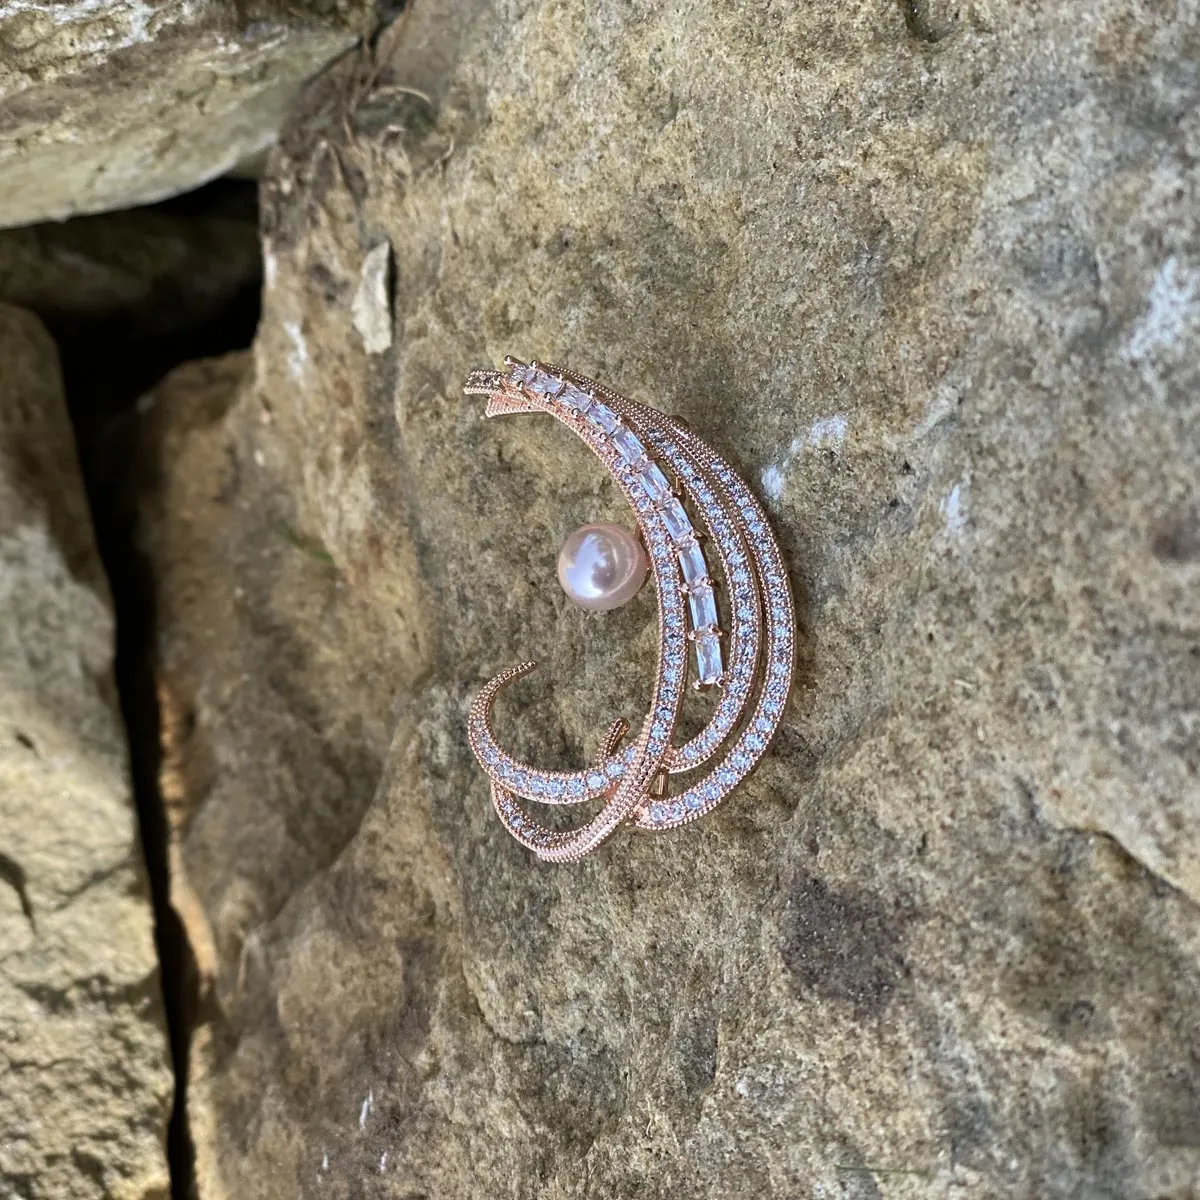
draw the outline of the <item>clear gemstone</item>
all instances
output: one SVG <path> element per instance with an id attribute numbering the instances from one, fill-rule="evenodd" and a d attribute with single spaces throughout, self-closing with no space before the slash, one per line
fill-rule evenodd
<path id="1" fill-rule="evenodd" d="M 599 790 L 604 788 L 607 784 L 607 780 L 605 776 L 598 772 L 590 772 L 587 777 L 587 783 L 589 788 L 593 790 Z"/>
<path id="2" fill-rule="evenodd" d="M 605 405 L 597 403 L 590 410 L 587 417 L 607 433 L 612 434 L 621 426 L 616 414 Z"/>
<path id="3" fill-rule="evenodd" d="M 529 383 L 535 377 L 536 373 L 533 367 L 528 365 L 517 364 L 512 367 L 510 373 L 512 379 L 519 384 Z"/>
<path id="4" fill-rule="evenodd" d="M 569 385 L 560 398 L 563 403 L 581 412 L 586 411 L 591 403 L 591 399 L 578 389 Z"/>
<path id="5" fill-rule="evenodd" d="M 686 582 L 690 585 L 707 576 L 707 567 L 702 550 L 697 540 L 693 539 L 690 543 L 682 547 L 679 552 L 679 559 Z"/>
<path id="6" fill-rule="evenodd" d="M 685 798 L 686 807 L 691 811 L 696 811 L 703 807 L 705 801 L 695 790 L 689 792 Z"/>
<path id="7" fill-rule="evenodd" d="M 681 543 L 692 535 L 692 527 L 688 517 L 682 505 L 677 499 L 672 499 L 661 511 L 663 519 L 669 533 L 677 543 Z"/>
<path id="8" fill-rule="evenodd" d="M 702 586 L 689 593 L 688 600 L 692 621 L 693 628 L 697 630 L 704 629 L 715 625 L 717 621 L 717 615 L 715 603 L 711 587 Z"/>
<path id="9" fill-rule="evenodd" d="M 640 440 L 628 429 L 622 428 L 615 433 L 612 440 L 614 445 L 625 460 L 632 465 L 637 463 L 645 457 L 645 450 Z"/>
<path id="10" fill-rule="evenodd" d="M 539 375 L 530 385 L 530 390 L 548 397 L 557 396 L 565 386 L 564 381 L 555 377 L 546 375 Z"/>
<path id="11" fill-rule="evenodd" d="M 651 464 L 641 471 L 640 478 L 642 485 L 649 496 L 658 504 L 664 501 L 670 496 L 670 487 L 667 479 L 658 466 Z"/>
<path id="12" fill-rule="evenodd" d="M 585 793 L 586 788 L 582 780 L 575 778 L 570 781 L 567 785 L 566 790 L 567 795 L 575 798 L 582 797 Z"/>
<path id="13" fill-rule="evenodd" d="M 722 662 L 720 642 L 716 634 L 707 634 L 697 637 L 694 643 L 698 676 L 702 684 L 715 684 L 720 681 L 722 673 Z"/>
<path id="14" fill-rule="evenodd" d="M 606 765 L 605 770 L 606 775 L 611 779 L 619 778 L 624 772 L 624 764 L 618 760 L 613 760 Z"/>

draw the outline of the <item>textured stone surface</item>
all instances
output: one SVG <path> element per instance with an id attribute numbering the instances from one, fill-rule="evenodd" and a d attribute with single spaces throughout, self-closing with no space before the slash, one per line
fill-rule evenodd
<path id="1" fill-rule="evenodd" d="M 133 325 L 143 337 L 160 336 L 181 326 L 212 319 L 259 271 L 259 253 L 252 206 L 242 203 L 243 195 L 231 187 L 226 195 L 214 197 L 213 211 L 192 213 L 185 204 L 106 214 L 0 232 L 0 298 L 13 305 L 28 308 L 57 324 L 120 320 L 126 328 Z"/>
<path id="2" fill-rule="evenodd" d="M 204 1199 L 283 1196 L 1192 1197 L 1200 1186 L 1200 799 L 1197 792 L 1197 346 L 1200 330 L 1197 20 L 1187 4 L 598 6 L 563 2 L 414 13 L 393 77 L 430 96 L 371 98 L 334 154 L 323 143 L 338 83 L 319 88 L 272 164 L 265 195 L 266 309 L 253 360 L 193 368 L 159 390 L 143 453 L 152 477 L 141 536 L 159 576 L 167 787 L 214 1016 L 194 1034 L 191 1108 Z M 514 749 L 549 765 L 585 760 L 609 721 L 644 704 L 655 637 L 650 596 L 602 618 L 570 609 L 553 579 L 557 545 L 575 525 L 622 516 L 603 474 L 567 435 L 531 417 L 489 421 L 457 391 L 466 370 L 509 352 L 565 361 L 689 419 L 767 498 L 792 567 L 805 631 L 796 697 L 774 754 L 719 815 L 662 839 L 623 837 L 571 869 L 536 864 L 498 829 L 464 739 L 463 714 L 483 678 L 530 655 L 544 666 L 507 701 L 500 732 Z M 369 252 L 387 239 L 395 260 L 393 348 L 368 355 L 352 315 Z"/>
<path id="3" fill-rule="evenodd" d="M 15 0 L 0 9 L 0 227 L 147 203 L 196 187 L 259 152 L 272 141 L 298 85 L 369 30 L 374 17 L 369 0 L 288 5 L 274 0 L 166 0 L 152 5 L 140 0 L 98 4 L 83 0 L 44 4 Z"/>
<path id="4" fill-rule="evenodd" d="M 164 1144 L 171 1089 L 149 902 L 131 800 L 124 735 L 112 680 L 113 621 L 91 534 L 52 343 L 35 316 L 0 304 L 0 639 L 0 1195 L 45 1200 L 140 1200 L 169 1195 Z"/>

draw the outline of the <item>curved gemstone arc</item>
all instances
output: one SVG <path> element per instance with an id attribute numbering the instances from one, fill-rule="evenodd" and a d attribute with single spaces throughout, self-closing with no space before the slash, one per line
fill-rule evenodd
<path id="1" fill-rule="evenodd" d="M 760 506 L 731 468 L 694 434 L 656 410 L 630 400 L 574 372 L 538 363 L 527 365 L 510 359 L 507 372 L 475 371 L 467 382 L 466 394 L 487 396 L 487 415 L 542 411 L 556 418 L 584 442 L 608 470 L 637 516 L 658 598 L 660 648 L 649 713 L 633 743 L 617 749 L 625 723 L 616 723 L 595 766 L 568 772 L 545 771 L 516 760 L 496 742 L 490 714 L 500 691 L 535 667 L 527 662 L 497 675 L 477 696 L 467 721 L 470 745 L 490 781 L 494 809 L 510 834 L 544 860 L 573 861 L 593 851 L 626 822 L 648 830 L 666 830 L 698 818 L 718 804 L 757 765 L 780 721 L 790 688 L 795 631 L 792 604 L 782 561 Z M 699 686 L 720 686 L 717 705 L 704 729 L 682 747 L 670 745 L 687 676 L 690 645 Z M 542 827 L 522 806 L 521 800 L 554 805 L 601 801 L 602 809 L 581 828 L 565 832 Z M 700 767 L 725 746 L 718 766 L 677 796 L 654 800 L 650 790 L 664 771 L 674 775 Z M 704 526 L 704 543 L 681 495 Z M 730 624 L 723 647 L 720 624 L 726 611 Z M 672 471 L 681 493 L 674 494 L 664 468 Z M 719 577 L 724 598 L 718 607 L 714 585 Z"/>

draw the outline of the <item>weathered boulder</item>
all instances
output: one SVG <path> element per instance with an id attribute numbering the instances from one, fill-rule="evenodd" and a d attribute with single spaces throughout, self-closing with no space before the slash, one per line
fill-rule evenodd
<path id="1" fill-rule="evenodd" d="M 244 360 L 190 368 L 158 390 L 146 430 L 142 544 L 158 574 L 165 767 L 190 932 L 211 982 L 211 1019 L 194 1032 L 190 1110 L 202 1198 L 310 1196 L 771 1196 L 1190 1197 L 1200 1172 L 1200 808 L 1197 780 L 1200 263 L 1198 30 L 1186 4 L 935 5 L 489 5 L 413 15 L 389 79 L 423 94 L 378 93 L 331 146 L 327 116 L 345 81 L 323 83 L 273 159 L 265 186 L 266 305 L 250 378 Z M 773 755 L 718 815 L 668 837 L 621 837 L 573 868 L 540 865 L 501 832 L 465 741 L 464 712 L 482 679 L 528 656 L 544 664 L 505 704 L 501 733 L 514 750 L 548 764 L 585 761 L 609 721 L 644 705 L 656 635 L 650 596 L 603 618 L 570 609 L 553 580 L 556 548 L 573 526 L 622 514 L 604 474 L 563 431 L 531 417 L 490 421 L 458 391 L 467 369 L 509 353 L 564 361 L 685 418 L 763 493 L 791 564 L 804 626 L 797 694 Z M 394 266 L 380 287 L 378 245 L 388 241 Z M 391 348 L 377 334 L 380 303 L 390 305 Z"/>
<path id="2" fill-rule="evenodd" d="M 0 228 L 145 203 L 196 187 L 269 146 L 299 85 L 370 29 L 376 17 L 370 0 L 290 4 L 267 0 L 245 4 L 227 0 L 169 0 L 151 5 L 134 0 L 100 4 L 79 0 L 43 4 L 16 0 L 0 8 Z"/>
<path id="3" fill-rule="evenodd" d="M 35 316 L 0 304 L 0 667 L 0 1195 L 45 1200 L 148 1200 L 169 1195 L 164 1144 L 172 1090 L 148 891 L 132 804 L 125 739 L 112 678 L 113 617 L 94 545 L 62 393 L 55 347 Z"/>

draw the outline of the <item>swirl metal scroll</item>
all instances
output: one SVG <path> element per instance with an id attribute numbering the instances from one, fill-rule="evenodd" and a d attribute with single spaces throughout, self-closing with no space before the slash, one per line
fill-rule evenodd
<path id="1" fill-rule="evenodd" d="M 465 394 L 487 396 L 486 415 L 546 412 L 573 431 L 607 468 L 634 511 L 648 553 L 658 599 L 660 646 L 649 714 L 631 745 L 620 749 L 628 725 L 621 719 L 609 729 L 596 765 L 574 772 L 545 771 L 515 760 L 498 745 L 491 720 L 497 694 L 537 665 L 529 661 L 503 671 L 485 686 L 469 710 L 468 733 L 473 751 L 490 780 L 493 805 L 507 832 L 545 861 L 574 862 L 597 848 L 625 823 L 645 831 L 665 831 L 709 813 L 755 768 L 780 724 L 791 687 L 795 649 L 794 609 L 783 561 L 760 504 L 727 464 L 680 422 L 575 373 L 551 365 L 507 359 L 505 371 L 478 370 L 468 377 Z M 671 743 L 689 669 L 690 649 L 695 687 L 719 690 L 719 699 L 704 730 L 679 747 Z M 601 809 L 586 825 L 565 833 L 538 824 L 518 799 L 550 805 L 603 801 Z M 676 795 L 666 796 L 667 778 L 708 765 L 713 765 Z M 714 599 L 715 566 L 724 585 L 727 630 L 722 628 Z"/>

